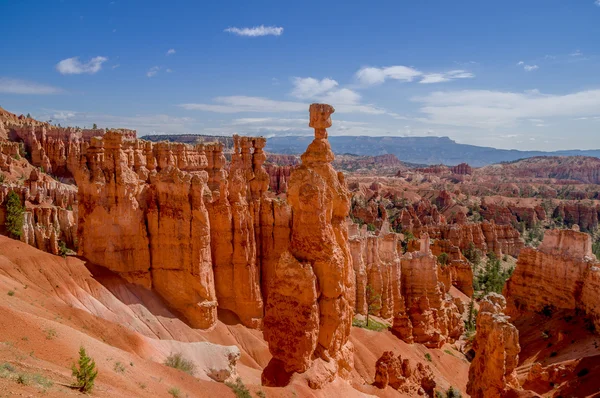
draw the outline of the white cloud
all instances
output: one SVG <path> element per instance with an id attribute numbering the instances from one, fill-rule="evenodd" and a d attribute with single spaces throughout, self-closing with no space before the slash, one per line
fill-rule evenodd
<path id="1" fill-rule="evenodd" d="M 397 80 L 407 82 L 411 82 L 417 78 L 422 78 L 419 82 L 425 84 L 445 82 L 456 79 L 473 78 L 474 74 L 465 70 L 452 70 L 447 72 L 435 73 L 430 73 L 426 74 L 420 71 L 410 67 L 398 65 L 399 66 L 383 67 L 385 68 L 367 67 L 363 68 L 358 71 L 355 76 L 362 84 L 369 85 L 373 85 L 380 84 L 389 79 Z"/>
<path id="2" fill-rule="evenodd" d="M 475 78 L 473 74 L 464 70 L 453 70 L 448 72 L 442 73 L 427 74 L 423 76 L 419 83 L 426 84 L 445 82 L 455 79 Z"/>
<path id="3" fill-rule="evenodd" d="M 155 76 L 159 71 L 161 68 L 159 66 L 155 66 L 151 68 L 150 68 L 146 74 L 146 76 L 150 78 L 151 77 Z"/>
<path id="4" fill-rule="evenodd" d="M 524 68 L 525 71 L 530 72 L 539 69 L 538 65 L 525 65 Z"/>
<path id="5" fill-rule="evenodd" d="M 323 94 L 338 86 L 338 82 L 334 80 L 329 78 L 325 78 L 321 80 L 309 77 L 305 78 L 295 77 L 293 81 L 294 88 L 291 94 L 295 97 L 302 99 L 310 99 Z"/>
<path id="6" fill-rule="evenodd" d="M 422 104 L 420 111 L 427 115 L 421 122 L 451 125 L 490 128 L 514 126 L 518 122 L 524 119 L 540 119 L 558 117 L 579 117 L 597 113 L 600 108 L 600 89 L 584 91 L 562 95 L 547 95 L 532 91 L 522 93 L 479 90 L 474 90 L 435 92 L 423 97 L 416 97 L 411 100 Z"/>
<path id="7" fill-rule="evenodd" d="M 119 65 L 121 64 L 116 64 L 111 67 L 113 70 L 121 66 Z"/>
<path id="8" fill-rule="evenodd" d="M 98 56 L 91 59 L 86 63 L 81 62 L 78 57 L 74 57 L 62 60 L 55 66 L 58 72 L 64 75 L 71 74 L 94 74 L 101 70 L 102 64 L 108 60 L 108 58 L 102 56 Z"/>
<path id="9" fill-rule="evenodd" d="M 51 86 L 23 80 L 18 79 L 6 78 L 0 78 L 0 93 L 13 94 L 25 94 L 38 95 L 57 94 L 63 92 L 63 90 L 59 88 Z"/>
<path id="10" fill-rule="evenodd" d="M 600 0 L 595 0 L 595 3 L 593 4 L 597 4 L 595 5 L 600 6 Z"/>
<path id="11" fill-rule="evenodd" d="M 581 56 L 584 54 L 579 50 L 575 50 L 573 53 L 569 54 L 570 56 L 575 57 Z M 599 1 L 600 3 L 600 0 L 598 0 Z"/>
<path id="12" fill-rule="evenodd" d="M 172 69 L 168 68 L 166 70 L 167 73 L 172 73 Z"/>
<path id="13" fill-rule="evenodd" d="M 373 67 L 366 67 L 362 68 L 356 73 L 356 77 L 362 84 L 369 85 L 374 85 L 383 83 L 387 78 L 391 79 L 409 82 L 415 78 L 421 76 L 422 72 L 407 66 L 398 65 L 398 66 L 385 67 L 381 68 Z"/>
<path id="14" fill-rule="evenodd" d="M 239 96 L 227 96 L 223 97 L 217 97 L 213 99 L 214 104 L 190 103 L 179 105 L 183 108 L 189 110 L 198 110 L 222 113 L 255 112 L 264 112 L 268 113 L 281 112 L 300 112 L 307 111 L 309 105 L 301 102 L 283 101 L 277 101 L 261 97 Z"/>
<path id="15" fill-rule="evenodd" d="M 171 48 L 172 49 L 169 49 L 166 53 L 167 56 L 172 55 L 176 53 L 176 50 Z"/>
<path id="16" fill-rule="evenodd" d="M 522 61 L 520 61 L 516 64 L 519 66 L 524 65 L 524 62 Z"/>
<path id="17" fill-rule="evenodd" d="M 256 37 L 271 35 L 276 36 L 280 36 L 283 32 L 283 27 L 269 26 L 260 25 L 250 28 L 243 28 L 231 27 L 224 30 L 226 32 L 234 34 L 239 36 Z"/>

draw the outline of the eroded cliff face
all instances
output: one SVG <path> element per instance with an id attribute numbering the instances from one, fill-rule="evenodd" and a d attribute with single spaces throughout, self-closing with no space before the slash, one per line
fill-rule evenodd
<path id="1" fill-rule="evenodd" d="M 420 241 L 420 251 L 405 253 L 401 259 L 401 293 L 405 303 L 406 312 L 398 311 L 394 314 L 393 330 L 405 341 L 421 343 L 428 347 L 435 348 L 441 347 L 445 342 L 452 342 L 460 337 L 464 329 L 461 313 L 452 300 L 451 296 L 447 295 L 444 283 L 439 280 L 437 259 L 431 252 L 428 234 L 422 234 Z"/>
<path id="2" fill-rule="evenodd" d="M 503 396 L 509 391 L 521 389 L 517 379 L 516 367 L 518 363 L 518 355 L 520 351 L 519 334 L 515 326 L 510 323 L 508 317 L 503 314 L 506 304 L 504 297 L 495 293 L 491 293 L 479 302 L 479 311 L 476 322 L 477 333 L 473 345 L 475 356 L 471 363 L 469 370 L 469 381 L 467 385 L 467 393 L 474 398 L 495 398 Z"/>
<path id="3" fill-rule="evenodd" d="M 386 351 L 376 362 L 375 386 L 382 389 L 387 387 L 388 385 L 404 394 L 411 396 L 428 396 L 433 397 L 434 391 L 436 384 L 430 367 L 419 362 L 415 365 L 408 359 L 402 359 L 400 355 L 395 357 L 392 351 Z"/>
<path id="4" fill-rule="evenodd" d="M 600 264 L 592 253 L 592 241 L 590 235 L 576 230 L 550 230 L 545 233 L 543 242 L 538 249 L 528 248 L 523 249 L 518 259 L 515 270 L 505 285 L 503 293 L 507 300 L 507 311 L 512 316 L 519 316 L 522 312 L 532 311 L 537 312 L 543 310 L 547 306 L 557 309 L 574 310 L 583 310 L 593 321 L 597 329 L 600 325 L 600 299 L 597 293 L 600 286 Z"/>
<path id="5" fill-rule="evenodd" d="M 183 144 L 153 143 L 130 139 L 120 132 L 109 131 L 102 138 L 94 137 L 83 155 L 75 176 L 79 189 L 79 219 L 80 253 L 91 261 L 117 272 L 130 281 L 156 290 L 195 327 L 208 328 L 215 324 L 217 304 L 236 313 L 246 326 L 259 327 L 264 313 L 260 285 L 260 258 L 256 243 L 260 241 L 261 202 L 268 183 L 268 175 L 262 170 L 264 138 L 234 137 L 235 146 L 229 173 L 225 170 L 225 161 L 220 144 L 201 144 L 194 147 Z"/>
<path id="6" fill-rule="evenodd" d="M 337 173 L 330 164 L 334 157 L 328 141 L 326 128 L 331 126 L 330 116 L 334 111 L 330 105 L 314 104 L 310 107 L 310 126 L 315 128 L 315 138 L 301 158 L 303 163 L 292 171 L 288 188 L 288 201 L 292 210 L 291 240 L 288 251 L 283 252 L 276 265 L 269 286 L 264 324 L 264 335 L 274 359 L 263 373 L 263 383 L 277 385 L 278 379 L 273 373 L 274 368 L 281 366 L 286 373 L 308 371 L 306 376 L 311 387 L 317 387 L 345 370 L 350 371 L 352 362 L 351 345 L 348 341 L 352 320 L 354 296 L 354 273 L 348 241 L 346 221 L 350 206 L 350 196 L 342 175 Z"/>

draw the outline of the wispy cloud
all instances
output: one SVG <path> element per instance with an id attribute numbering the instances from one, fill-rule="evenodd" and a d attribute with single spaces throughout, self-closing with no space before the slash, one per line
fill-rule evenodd
<path id="1" fill-rule="evenodd" d="M 198 110 L 222 113 L 255 112 L 275 113 L 276 112 L 300 112 L 308 110 L 308 104 L 300 102 L 271 100 L 263 97 L 239 96 L 227 96 L 223 97 L 217 97 L 213 99 L 214 104 L 192 103 L 180 104 L 181 107 L 188 110 Z"/>
<path id="2" fill-rule="evenodd" d="M 463 70 L 453 70 L 448 72 L 443 73 L 425 74 L 419 83 L 427 84 L 445 82 L 457 79 L 474 78 L 474 74 Z"/>
<path id="3" fill-rule="evenodd" d="M 172 48 L 170 49 L 166 52 L 166 54 L 167 56 L 172 55 L 176 53 L 176 50 Z"/>
<path id="4" fill-rule="evenodd" d="M 514 126 L 518 122 L 522 120 L 533 120 L 558 117 L 581 117 L 596 113 L 600 106 L 600 90 L 594 90 L 582 91 L 564 95 L 549 95 L 543 94 L 538 91 L 531 91 L 522 93 L 481 90 L 435 92 L 423 97 L 415 97 L 411 100 L 422 104 L 420 111 L 428 116 L 420 121 L 438 124 L 490 128 Z"/>
<path id="5" fill-rule="evenodd" d="M 269 26 L 259 25 L 261 26 L 257 26 L 249 28 L 245 28 L 229 27 L 223 31 L 234 34 L 239 36 L 256 37 L 272 35 L 275 36 L 279 36 L 283 33 L 284 29 L 283 27 Z"/>
<path id="6" fill-rule="evenodd" d="M 594 4 L 600 7 L 600 0 L 595 0 Z"/>
<path id="7" fill-rule="evenodd" d="M 446 82 L 456 79 L 475 78 L 474 74 L 465 70 L 453 70 L 445 72 L 433 73 L 425 73 L 414 68 L 397 64 L 396 66 L 384 67 L 380 68 L 376 67 L 365 67 L 360 69 L 355 75 L 359 82 L 365 85 L 375 85 L 380 84 L 389 79 L 407 82 L 411 82 L 419 78 L 421 83 L 426 84 Z"/>
<path id="8" fill-rule="evenodd" d="M 524 63 L 526 62 L 522 61 L 517 62 L 517 66 L 523 66 L 523 69 L 528 72 L 530 72 L 539 69 L 539 66 L 537 65 L 529 65 Z"/>
<path id="9" fill-rule="evenodd" d="M 151 77 L 155 76 L 160 70 L 161 69 L 159 66 L 155 66 L 151 68 L 150 68 L 146 74 L 146 76 L 150 78 Z"/>
<path id="10" fill-rule="evenodd" d="M 63 90 L 59 88 L 51 86 L 28 81 L 18 79 L 6 78 L 0 78 L 0 93 L 12 94 L 39 95 L 58 94 L 63 92 Z"/>
<path id="11" fill-rule="evenodd" d="M 574 52 L 569 54 L 570 56 L 575 57 L 583 56 L 583 53 L 579 50 L 575 50 Z M 599 1 L 600 1 L 600 0 L 597 0 Z"/>
<path id="12" fill-rule="evenodd" d="M 55 66 L 58 72 L 64 75 L 73 74 L 94 74 L 101 70 L 102 66 L 104 62 L 108 61 L 108 58 L 102 56 L 98 56 L 91 59 L 86 63 L 80 61 L 78 57 L 74 57 L 62 60 Z"/>

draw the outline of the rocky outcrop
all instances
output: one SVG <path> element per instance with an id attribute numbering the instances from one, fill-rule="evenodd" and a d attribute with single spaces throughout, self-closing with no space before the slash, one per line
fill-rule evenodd
<path id="1" fill-rule="evenodd" d="M 286 193 L 288 188 L 288 183 L 293 166 L 281 166 L 274 164 L 265 164 L 265 170 L 269 176 L 269 189 L 277 194 Z"/>
<path id="2" fill-rule="evenodd" d="M 545 233 L 543 242 L 538 249 L 526 248 L 521 251 L 515 270 L 505 285 L 503 293 L 507 300 L 507 311 L 512 317 L 528 311 L 542 311 L 545 307 L 569 310 L 581 310 L 591 317 L 597 328 L 600 327 L 600 299 L 597 293 L 600 286 L 600 264 L 592 253 L 591 235 L 573 230 L 550 230 Z"/>
<path id="3" fill-rule="evenodd" d="M 520 238 L 519 232 L 510 225 L 498 225 L 493 222 L 484 221 L 483 223 L 455 224 L 446 224 L 426 226 L 419 228 L 415 228 L 413 233 L 417 234 L 426 233 L 433 239 L 440 239 L 449 240 L 452 244 L 462 250 L 467 249 L 472 242 L 475 247 L 479 249 L 484 253 L 493 252 L 498 256 L 506 254 L 516 257 L 524 246 L 523 242 Z"/>
<path id="4" fill-rule="evenodd" d="M 420 343 L 428 347 L 435 348 L 441 347 L 444 343 L 453 341 L 459 338 L 464 328 L 460 311 L 453 302 L 451 297 L 446 295 L 445 284 L 438 279 L 438 269 L 437 258 L 431 253 L 429 238 L 425 233 L 420 240 L 420 250 L 416 252 L 409 252 L 401 257 L 401 292 L 405 305 L 405 311 L 394 310 L 393 331 L 405 341 Z"/>
<path id="5" fill-rule="evenodd" d="M 475 354 L 469 369 L 469 380 L 467 386 L 467 393 L 474 398 L 497 398 L 514 389 L 519 390 L 520 386 L 517 379 L 516 368 L 520 350 L 518 329 L 508 321 L 508 317 L 503 314 L 506 304 L 505 298 L 498 294 L 492 293 L 480 301 L 476 325 L 477 332 L 473 346 Z"/>
<path id="6" fill-rule="evenodd" d="M 400 354 L 395 358 L 393 351 L 385 351 L 377 361 L 375 366 L 376 370 L 374 386 L 383 389 L 389 386 L 409 396 L 428 396 L 433 397 L 436 385 L 434 378 L 433 373 L 428 365 L 424 365 L 420 362 L 417 362 L 416 366 L 408 359 L 402 359 Z"/>
<path id="7" fill-rule="evenodd" d="M 152 143 L 132 139 L 118 131 L 110 131 L 101 138 L 93 137 L 81 158 L 81 164 L 75 175 L 79 190 L 79 253 L 91 261 L 117 272 L 130 281 L 155 289 L 195 327 L 210 328 L 216 321 L 217 299 L 222 308 L 234 311 L 247 326 L 260 327 L 263 311 L 260 283 L 260 258 L 257 246 L 260 239 L 260 207 L 268 182 L 268 175 L 262 170 L 264 139 L 234 136 L 235 146 L 229 174 L 225 170 L 225 161 L 220 144 L 188 146 L 184 144 Z"/>
<path id="8" fill-rule="evenodd" d="M 472 167 L 466 163 L 461 163 L 459 164 L 450 168 L 450 169 L 453 174 L 466 175 L 471 175 L 473 171 Z"/>
<path id="9" fill-rule="evenodd" d="M 471 265 L 462 253 L 459 247 L 455 246 L 448 240 L 438 239 L 431 244 L 431 248 L 432 254 L 438 258 L 438 278 L 444 283 L 446 293 L 450 290 L 451 286 L 455 286 L 459 290 L 469 297 L 473 296 L 473 269 Z M 439 261 L 441 254 L 445 253 L 446 259 L 444 264 Z"/>
<path id="10" fill-rule="evenodd" d="M 340 372 L 351 369 L 352 357 L 351 345 L 348 341 L 353 314 L 354 278 L 346 222 L 350 206 L 350 195 L 341 174 L 337 173 L 330 164 L 334 157 L 328 141 L 326 128 L 331 126 L 330 116 L 334 111 L 330 105 L 314 104 L 310 106 L 310 126 L 315 129 L 315 138 L 301 158 L 303 163 L 291 173 L 288 190 L 288 199 L 292 212 L 291 242 L 288 250 L 283 252 L 276 265 L 270 281 L 264 323 L 264 334 L 273 358 L 263 373 L 263 384 L 278 385 L 280 380 L 276 373 L 305 372 L 310 386 L 317 387 Z"/>

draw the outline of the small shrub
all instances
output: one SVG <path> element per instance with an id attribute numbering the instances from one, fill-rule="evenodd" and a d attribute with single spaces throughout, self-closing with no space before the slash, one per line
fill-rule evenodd
<path id="1" fill-rule="evenodd" d="M 58 244 L 59 248 L 59 255 L 63 257 L 64 258 L 66 258 L 67 254 L 69 251 L 69 249 L 67 247 L 65 242 L 61 240 Z"/>
<path id="2" fill-rule="evenodd" d="M 264 391 L 263 390 L 259 390 L 256 394 L 259 398 L 266 398 L 266 395 Z"/>
<path id="3" fill-rule="evenodd" d="M 114 364 L 114 371 L 118 373 L 124 373 L 126 369 L 125 370 L 125 366 L 119 361 Z"/>
<path id="4" fill-rule="evenodd" d="M 445 253 L 441 253 L 437 258 L 439 263 L 444 267 L 448 264 L 449 257 L 447 253 L 443 252 Z"/>
<path id="5" fill-rule="evenodd" d="M 180 353 L 171 353 L 167 358 L 164 363 L 164 365 L 183 371 L 191 375 L 193 375 L 195 371 L 195 365 L 192 361 L 188 360 Z"/>
<path id="6" fill-rule="evenodd" d="M 376 228 L 374 224 L 370 223 L 368 224 L 367 225 L 367 230 L 373 232 L 377 229 Z"/>
<path id="7" fill-rule="evenodd" d="M 55 329 L 51 328 L 45 330 L 46 337 L 46 339 L 51 340 L 52 340 L 57 337 L 57 333 Z"/>
<path id="8" fill-rule="evenodd" d="M 7 294 L 12 297 L 13 295 L 14 297 L 15 292 L 13 290 L 9 290 Z"/>
<path id="9" fill-rule="evenodd" d="M 550 357 L 556 357 L 557 356 L 557 352 L 556 351 L 552 351 L 554 352 L 551 352 Z"/>
<path id="10" fill-rule="evenodd" d="M 240 377 L 238 377 L 235 382 L 236 383 L 227 382 L 225 383 L 228 387 L 232 389 L 234 393 L 237 398 L 252 398 L 250 392 L 244 384 Z"/>
<path id="11" fill-rule="evenodd" d="M 462 396 L 459 391 L 455 390 L 454 389 L 452 386 L 450 386 L 446 393 L 446 398 L 461 398 Z"/>
<path id="12" fill-rule="evenodd" d="M 179 398 L 181 395 L 180 389 L 176 387 L 171 387 L 167 392 L 175 398 Z"/>
<path id="13" fill-rule="evenodd" d="M 370 319 L 368 326 L 365 321 L 354 318 L 352 324 L 352 326 L 358 327 L 378 332 L 389 329 L 387 325 L 376 321 L 372 319 Z"/>
<path id="14" fill-rule="evenodd" d="M 6 178 L 4 174 L 0 174 L 0 184 L 1 184 L 5 182 L 5 178 Z"/>
<path id="15" fill-rule="evenodd" d="M 432 358 L 430 354 L 428 353 L 427 353 L 424 355 L 426 360 L 430 362 L 432 362 Z"/>
<path id="16" fill-rule="evenodd" d="M 30 383 L 29 377 L 25 374 L 22 373 L 17 376 L 16 382 L 19 384 L 25 385 L 29 385 Z"/>
<path id="17" fill-rule="evenodd" d="M 142 382 L 138 384 L 141 389 L 146 389 L 147 385 L 144 383 Z"/>
<path id="18" fill-rule="evenodd" d="M 94 360 L 88 356 L 84 347 L 82 346 L 79 351 L 79 357 L 78 368 L 74 363 L 72 366 L 72 374 L 76 379 L 74 386 L 78 388 L 80 392 L 91 392 L 94 386 L 94 382 L 98 374 Z"/>
<path id="19" fill-rule="evenodd" d="M 540 312 L 540 313 L 546 317 L 552 317 L 553 311 L 553 307 L 550 305 L 545 305 Z"/>

